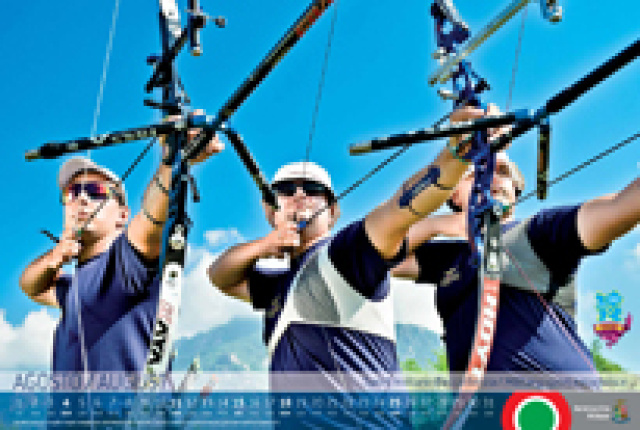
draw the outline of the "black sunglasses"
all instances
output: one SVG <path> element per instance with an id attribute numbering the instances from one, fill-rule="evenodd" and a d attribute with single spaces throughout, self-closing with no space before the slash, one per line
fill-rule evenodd
<path id="1" fill-rule="evenodd" d="M 311 197 L 326 196 L 330 201 L 332 195 L 328 188 L 319 183 L 311 181 L 282 181 L 272 185 L 277 194 L 285 196 L 293 196 L 296 192 L 298 188 L 302 188 L 302 189 L 306 195 Z"/>

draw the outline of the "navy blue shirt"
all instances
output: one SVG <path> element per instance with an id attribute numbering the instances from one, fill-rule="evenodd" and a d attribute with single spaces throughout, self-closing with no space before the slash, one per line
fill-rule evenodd
<path id="1" fill-rule="evenodd" d="M 574 274 L 582 258 L 593 253 L 586 249 L 579 238 L 577 228 L 577 212 L 580 206 L 573 206 L 541 211 L 526 222 L 520 236 L 514 236 L 510 257 L 517 261 L 513 265 L 524 271 L 527 282 L 516 288 L 502 277 L 496 330 L 487 371 L 544 371 L 591 372 L 595 370 L 590 352 L 578 336 L 576 324 L 570 312 L 553 301 L 554 293 L 562 292 L 565 285 L 572 283 Z M 455 371 L 466 370 L 478 314 L 478 270 L 470 264 L 470 247 L 467 241 L 436 241 L 423 244 L 416 251 L 420 272 L 418 282 L 436 283 L 436 306 L 445 326 L 445 338 L 450 370 Z M 531 282 L 546 283 L 547 291 L 542 294 L 549 303 L 550 312 L 543 304 L 535 292 L 526 288 Z M 503 226 L 503 234 L 521 225 L 517 222 Z M 517 263 L 520 255 L 529 261 Z M 566 308 L 571 308 L 574 304 L 569 300 Z"/>
<path id="2" fill-rule="evenodd" d="M 147 261 L 129 242 L 125 232 L 115 239 L 108 250 L 79 265 L 74 278 L 68 275 L 61 276 L 56 285 L 56 298 L 62 310 L 62 316 L 55 333 L 53 353 L 53 371 L 140 371 L 144 370 L 159 298 L 159 281 L 157 261 Z M 81 342 L 82 332 L 87 355 L 88 369 L 84 369 Z"/>

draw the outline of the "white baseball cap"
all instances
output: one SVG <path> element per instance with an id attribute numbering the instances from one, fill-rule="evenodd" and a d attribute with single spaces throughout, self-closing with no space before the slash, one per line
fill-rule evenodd
<path id="1" fill-rule="evenodd" d="M 275 174 L 271 183 L 273 185 L 280 182 L 292 180 L 307 180 L 319 183 L 325 186 L 330 192 L 333 199 L 335 199 L 335 193 L 331 183 L 331 179 L 327 171 L 316 163 L 310 162 L 292 162 L 280 167 Z"/>
<path id="2" fill-rule="evenodd" d="M 77 156 L 69 159 L 62 164 L 58 174 L 58 184 L 61 191 L 65 189 L 71 180 L 78 174 L 82 172 L 95 172 L 103 175 L 116 185 L 126 207 L 127 203 L 126 194 L 124 185 L 118 175 L 105 167 L 99 165 L 87 157 Z"/>

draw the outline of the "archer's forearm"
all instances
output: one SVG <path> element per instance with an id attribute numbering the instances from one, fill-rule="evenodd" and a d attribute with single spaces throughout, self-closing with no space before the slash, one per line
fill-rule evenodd
<path id="1" fill-rule="evenodd" d="M 207 272 L 211 283 L 223 291 L 230 289 L 247 280 L 249 271 L 260 257 L 265 256 L 265 245 L 263 239 L 258 240 L 234 246 L 227 250 L 212 263 Z"/>
<path id="2" fill-rule="evenodd" d="M 640 223 L 640 177 L 635 180 L 616 195 L 592 200 L 583 205 L 578 212 L 578 232 L 585 247 L 592 250 L 599 250 L 631 230 Z"/>
<path id="3" fill-rule="evenodd" d="M 128 238 L 132 244 L 148 258 L 156 258 L 160 253 L 163 229 L 167 216 L 169 201 L 169 195 L 171 176 L 171 168 L 167 166 L 161 165 L 156 172 L 146 188 L 143 198 L 140 212 L 134 217 L 127 231 Z"/>
<path id="4" fill-rule="evenodd" d="M 163 223 L 167 219 L 171 186 L 171 182 L 172 168 L 163 164 L 162 163 L 147 186 L 144 195 L 142 204 L 144 209 L 151 218 Z M 163 229 L 163 225 L 156 224 L 150 222 L 148 227 L 150 236 L 157 236 L 159 241 L 162 235 Z"/>
<path id="5" fill-rule="evenodd" d="M 410 177 L 396 193 L 391 200 L 397 204 L 406 190 L 409 189 L 425 176 L 432 167 L 436 167 L 440 170 L 440 175 L 437 182 L 441 187 L 435 186 L 430 186 L 424 190 L 414 198 L 411 205 L 415 212 L 425 215 L 433 212 L 439 208 L 451 195 L 464 173 L 467 171 L 468 165 L 460 160 L 454 157 L 448 147 L 445 147 L 439 154 L 435 161 L 429 165 Z M 417 217 L 409 211 L 404 211 L 410 216 L 406 217 L 407 229 L 418 220 L 421 216 Z"/>
<path id="6" fill-rule="evenodd" d="M 465 216 L 461 214 L 444 214 L 442 215 L 435 215 L 426 217 L 420 220 L 411 226 L 407 235 L 408 247 L 408 253 L 411 254 L 421 245 L 437 236 L 442 235 L 452 237 L 458 237 L 466 234 Z"/>
<path id="7" fill-rule="evenodd" d="M 60 273 L 61 268 L 63 264 L 62 260 L 51 250 L 39 257 L 30 264 L 25 269 L 22 273 L 19 282 L 20 287 L 28 296 L 32 298 L 41 294 L 53 287 Z"/>
<path id="8" fill-rule="evenodd" d="M 443 188 L 451 188 L 455 187 L 467 168 L 467 165 L 458 159 L 454 158 L 449 149 L 445 148 L 432 164 L 422 169 L 407 180 L 394 196 L 367 216 L 365 223 L 367 234 L 374 245 L 384 258 L 391 258 L 397 253 L 411 226 L 419 220 L 435 211 L 450 197 L 452 190 Z M 436 167 L 441 171 L 437 182 L 443 187 L 431 186 L 421 191 L 410 203 L 410 207 L 400 207 L 400 200 L 401 196 L 428 173 L 432 167 Z"/>
<path id="9" fill-rule="evenodd" d="M 618 213 L 624 226 L 629 229 L 633 227 L 640 222 L 640 178 L 637 178 L 626 187 L 615 197 L 620 213 Z"/>

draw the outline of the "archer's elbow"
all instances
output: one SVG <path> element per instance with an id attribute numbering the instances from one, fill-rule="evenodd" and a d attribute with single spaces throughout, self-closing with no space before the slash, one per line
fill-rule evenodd
<path id="1" fill-rule="evenodd" d="M 218 289 L 225 294 L 225 291 L 233 287 L 235 285 L 228 278 L 226 272 L 222 266 L 219 261 L 214 261 L 207 270 L 207 274 L 210 281 L 213 286 Z"/>

